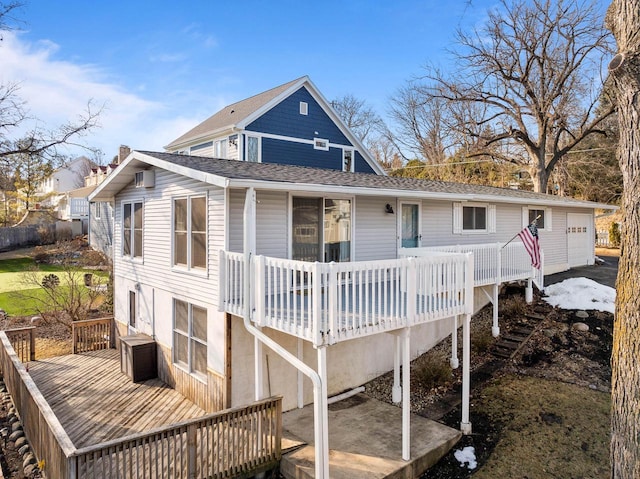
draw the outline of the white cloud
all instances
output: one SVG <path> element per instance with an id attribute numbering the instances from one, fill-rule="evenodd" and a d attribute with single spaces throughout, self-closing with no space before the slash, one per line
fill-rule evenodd
<path id="1" fill-rule="evenodd" d="M 40 125 L 50 130 L 75 119 L 86 110 L 89 100 L 96 106 L 105 106 L 99 120 L 101 127 L 82 140 L 88 146 L 100 148 L 109 160 L 116 152 L 120 143 L 139 149 L 158 150 L 195 125 L 201 118 L 190 117 L 182 104 L 169 106 L 161 102 L 149 100 L 127 90 L 110 79 L 112 73 L 96 65 L 74 63 L 53 58 L 61 52 L 59 46 L 48 40 L 32 43 L 23 40 L 22 36 L 6 31 L 0 50 L 0 83 L 20 83 L 19 95 L 27 104 L 31 116 L 38 118 Z M 68 153 L 80 154 L 79 150 Z"/>

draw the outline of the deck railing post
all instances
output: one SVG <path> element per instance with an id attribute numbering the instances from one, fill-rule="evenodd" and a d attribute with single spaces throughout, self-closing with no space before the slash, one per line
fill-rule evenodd
<path id="1" fill-rule="evenodd" d="M 335 272 L 336 266 L 335 262 L 328 263 L 328 276 L 327 289 L 326 293 L 328 296 L 328 328 L 327 332 L 328 344 L 333 344 L 335 337 L 336 332 L 337 334 L 336 322 L 338 311 L 338 306 L 337 302 L 338 290 L 340 286 L 340 281 L 338 281 L 338 273 Z"/>
<path id="2" fill-rule="evenodd" d="M 416 322 L 417 308 L 417 292 L 416 288 L 417 280 L 417 271 L 415 258 L 411 257 L 407 259 L 406 276 L 406 292 L 407 322 L 406 326 L 412 325 Z"/>
<path id="3" fill-rule="evenodd" d="M 227 268 L 225 251 L 221 248 L 218 255 L 219 280 L 218 285 L 218 311 L 221 312 L 225 311 L 228 298 L 226 294 L 228 290 L 227 281 Z"/>
<path id="4" fill-rule="evenodd" d="M 36 349 L 35 336 L 35 328 L 29 330 L 30 352 L 30 361 L 35 361 L 36 357 L 36 352 L 35 347 Z"/>
<path id="5" fill-rule="evenodd" d="M 256 308 L 254 317 L 252 318 L 255 323 L 261 326 L 265 324 L 266 320 L 266 311 L 265 304 L 266 300 L 265 283 L 266 274 L 265 273 L 265 258 L 262 254 L 254 258 L 255 270 L 255 276 L 257 279 L 255 282 L 255 298 Z M 268 275 L 271 275 L 271 271 L 269 271 Z"/>
<path id="6" fill-rule="evenodd" d="M 195 479 L 197 471 L 196 470 L 197 461 L 196 454 L 196 424 L 191 423 L 187 427 L 187 442 L 188 452 L 187 459 L 188 463 L 187 465 L 188 479 Z"/>
<path id="7" fill-rule="evenodd" d="M 312 316 L 312 335 L 315 346 L 320 346 L 322 343 L 321 317 L 321 301 L 322 293 L 321 270 L 323 264 L 316 262 L 312 265 L 312 287 L 311 291 L 312 311 L 311 318 Z"/>

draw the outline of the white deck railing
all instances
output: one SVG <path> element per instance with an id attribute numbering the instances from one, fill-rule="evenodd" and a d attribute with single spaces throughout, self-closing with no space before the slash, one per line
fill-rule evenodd
<path id="1" fill-rule="evenodd" d="M 318 346 L 463 314 L 471 314 L 473 306 L 473 254 L 467 254 L 434 252 L 415 258 L 360 262 L 330 263 L 314 263 L 259 256 L 254 257 L 251 264 L 252 298 L 252 321 L 259 325 L 279 330 L 307 340 Z M 238 315 L 244 315 L 244 256 L 237 253 L 221 252 L 221 306 L 224 311 Z"/>
<path id="2" fill-rule="evenodd" d="M 530 257 L 521 242 L 515 241 L 505 245 L 501 243 L 462 245 L 453 245 L 433 247 L 409 248 L 401 248 L 400 257 L 418 257 L 430 255 L 434 252 L 467 253 L 471 252 L 474 256 L 474 287 L 483 286 L 527 279 L 532 279 L 539 289 L 543 289 L 544 285 L 543 266 L 539 270 L 532 267 Z M 541 262 L 544 266 L 544 252 L 541 250 Z"/>

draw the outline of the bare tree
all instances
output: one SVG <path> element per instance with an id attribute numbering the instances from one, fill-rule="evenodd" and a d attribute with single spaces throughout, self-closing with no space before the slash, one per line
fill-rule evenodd
<path id="1" fill-rule="evenodd" d="M 60 159 L 59 148 L 64 145 L 70 145 L 88 148 L 77 141 L 98 125 L 98 118 L 102 108 L 96 109 L 90 100 L 85 112 L 76 118 L 56 128 L 51 129 L 46 127 L 34 117 L 30 115 L 25 102 L 19 95 L 19 84 L 15 82 L 0 83 L 0 162 L 10 163 L 16 155 L 29 155 L 54 160 Z M 13 1 L 11 2 L 0 2 L 0 33 L 14 29 L 17 21 L 13 16 L 15 12 L 23 4 Z"/>
<path id="2" fill-rule="evenodd" d="M 454 53 L 457 62 L 454 75 L 446 76 L 430 68 L 425 76 L 427 83 L 421 93 L 442 102 L 452 111 L 452 129 L 470 138 L 468 156 L 488 156 L 492 158 L 525 166 L 529 170 L 536 191 L 545 192 L 550 174 L 558 162 L 586 136 L 600 132 L 600 122 L 614 112 L 614 105 L 598 114 L 594 112 L 601 86 L 599 74 L 603 57 L 610 49 L 610 36 L 603 27 L 594 3 L 583 3 L 576 0 L 559 1 L 543 0 L 516 0 L 513 5 L 501 0 L 501 8 L 490 12 L 484 26 L 469 33 L 457 32 L 458 49 Z M 480 108 L 470 109 L 465 105 L 474 105 Z"/>
<path id="3" fill-rule="evenodd" d="M 380 117 L 364 100 L 358 99 L 350 94 L 348 94 L 340 98 L 330 101 L 331 105 L 349 129 L 353 131 L 360 141 L 364 143 L 369 139 L 371 133 L 379 131 L 384 125 Z"/>
<path id="4" fill-rule="evenodd" d="M 640 296 L 638 292 L 638 279 L 640 275 L 640 216 L 637 211 L 640 200 L 640 91 L 640 7 L 637 0 L 614 0 L 607 11 L 606 24 L 616 38 L 618 53 L 608 65 L 617 103 L 620 135 L 618 151 L 618 158 L 623 179 L 621 238 L 621 255 L 616 286 L 616 301 L 612 358 L 611 470 L 613 479 L 640 478 L 640 369 L 638 365 L 638 353 L 640 349 Z"/>

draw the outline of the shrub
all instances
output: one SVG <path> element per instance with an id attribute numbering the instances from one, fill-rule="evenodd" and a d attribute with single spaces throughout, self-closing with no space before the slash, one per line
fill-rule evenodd
<path id="1" fill-rule="evenodd" d="M 619 247 L 621 239 L 620 227 L 619 223 L 613 222 L 609 228 L 609 240 L 610 246 Z"/>
<path id="2" fill-rule="evenodd" d="M 40 239 L 40 244 L 51 244 L 55 242 L 55 234 L 52 228 L 45 226 L 40 226 L 37 231 Z"/>
<path id="3" fill-rule="evenodd" d="M 478 332 L 472 337 L 471 344 L 472 349 L 475 353 L 480 354 L 487 352 L 493 343 L 494 339 L 490 330 L 483 330 Z"/>
<path id="4" fill-rule="evenodd" d="M 445 385 L 452 379 L 452 370 L 448 360 L 440 356 L 427 356 L 420 364 L 416 365 L 415 376 L 420 383 L 425 387 L 429 389 Z"/>
<path id="5" fill-rule="evenodd" d="M 49 260 L 50 256 L 48 252 L 41 246 L 35 246 L 33 254 L 33 258 L 36 263 L 47 263 Z"/>
<path id="6" fill-rule="evenodd" d="M 513 295 L 506 298 L 501 302 L 500 306 L 500 310 L 503 316 L 508 317 L 516 317 L 525 315 L 528 311 L 528 307 L 525 298 L 522 296 L 517 295 Z"/>

